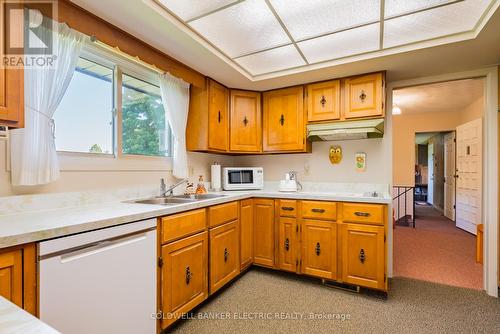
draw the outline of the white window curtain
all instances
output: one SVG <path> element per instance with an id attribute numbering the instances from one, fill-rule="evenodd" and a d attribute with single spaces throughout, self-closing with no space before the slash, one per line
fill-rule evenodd
<path id="1" fill-rule="evenodd" d="M 181 79 L 167 73 L 165 74 L 160 74 L 160 87 L 163 105 L 165 110 L 166 121 L 170 124 L 174 139 L 173 148 L 173 176 L 177 178 L 188 178 L 188 173 L 186 143 L 186 131 L 189 103 L 189 84 Z"/>
<path id="2" fill-rule="evenodd" d="M 55 125 L 52 117 L 62 99 L 71 80 L 86 36 L 69 28 L 66 24 L 53 22 L 54 34 L 53 54 L 57 57 L 52 68 L 36 66 L 25 68 L 24 82 L 25 100 L 25 129 L 11 130 L 11 158 L 12 184 L 16 186 L 25 185 L 39 185 L 55 181 L 60 175 L 59 166 L 55 144 Z M 47 28 L 41 31 L 46 34 L 51 34 L 51 29 Z"/>

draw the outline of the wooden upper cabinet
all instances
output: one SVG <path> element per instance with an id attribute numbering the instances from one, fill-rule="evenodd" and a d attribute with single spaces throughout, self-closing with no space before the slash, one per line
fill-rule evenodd
<path id="1" fill-rule="evenodd" d="M 227 152 L 229 145 L 229 114 L 228 110 L 229 96 L 229 92 L 227 88 L 220 84 L 212 80 L 207 78 L 205 88 L 200 88 L 195 86 L 191 86 L 190 91 L 190 100 L 186 136 L 186 141 L 187 149 L 191 151 L 204 151 Z"/>
<path id="2" fill-rule="evenodd" d="M 335 80 L 331 81 L 307 85 L 307 106 L 308 122 L 312 122 L 334 120 L 340 120 L 340 95 L 341 97 L 340 88 L 341 90 L 340 80 Z"/>
<path id="3" fill-rule="evenodd" d="M 0 125 L 6 125 L 10 127 L 24 127 L 24 72 L 22 68 L 17 69 L 5 68 L 2 61 L 0 64 Z M 0 55 L 6 55 L 6 44 L 7 36 L 0 36 Z M 2 17 L 0 21 L 3 26 L 0 27 L 0 31 L 2 34 L 6 34 L 10 31 L 8 27 L 9 22 Z M 5 10 L 0 10 L 0 15 L 4 15 Z M 5 6 L 6 4 L 2 1 L 0 5 Z"/>
<path id="4" fill-rule="evenodd" d="M 372 226 L 361 224 L 343 224 L 339 224 L 341 232 L 341 238 L 342 279 L 344 282 L 376 289 L 386 290 L 385 273 L 385 251 L 384 230 L 384 226 Z"/>
<path id="5" fill-rule="evenodd" d="M 230 150 L 236 152 L 262 152 L 262 125 L 261 102 L 261 95 L 259 92 L 232 90 L 230 92 Z"/>
<path id="6" fill-rule="evenodd" d="M 274 200 L 270 199 L 253 199 L 254 211 L 254 264 L 269 267 L 274 267 L 275 261 L 275 236 L 274 213 Z"/>
<path id="7" fill-rule="evenodd" d="M 303 152 L 309 149 L 310 145 L 306 145 L 306 139 L 305 116 L 303 102 L 303 86 L 265 92 L 263 95 L 263 152 Z"/>
<path id="8" fill-rule="evenodd" d="M 379 116 L 384 116 L 384 102 L 385 98 L 384 77 L 384 73 L 376 73 L 374 74 L 364 75 L 345 79 L 344 82 L 345 105 L 344 110 L 344 115 L 345 119 L 359 118 Z"/>

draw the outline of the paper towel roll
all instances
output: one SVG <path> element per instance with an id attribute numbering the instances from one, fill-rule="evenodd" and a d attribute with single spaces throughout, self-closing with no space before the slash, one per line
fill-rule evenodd
<path id="1" fill-rule="evenodd" d="M 215 164 L 211 165 L 211 186 L 212 190 L 216 191 L 220 191 L 221 189 L 221 165 L 214 163 Z"/>

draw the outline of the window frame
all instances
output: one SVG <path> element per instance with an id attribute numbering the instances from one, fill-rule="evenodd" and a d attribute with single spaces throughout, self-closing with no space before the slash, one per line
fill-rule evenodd
<path id="1" fill-rule="evenodd" d="M 57 151 L 60 162 L 60 170 L 65 171 L 119 171 L 124 170 L 147 171 L 168 171 L 172 169 L 173 137 L 170 125 L 168 129 L 168 156 L 160 156 L 129 154 L 123 153 L 122 108 L 122 75 L 126 74 L 155 85 L 159 86 L 158 72 L 147 66 L 140 61 L 125 55 L 120 51 L 102 46 L 95 42 L 87 42 L 83 48 L 80 57 L 96 63 L 113 69 L 112 125 L 113 154 L 63 151 Z"/>

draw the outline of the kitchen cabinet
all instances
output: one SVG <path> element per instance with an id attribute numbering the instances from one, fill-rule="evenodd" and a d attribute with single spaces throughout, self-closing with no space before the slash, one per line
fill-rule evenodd
<path id="1" fill-rule="evenodd" d="M 310 151 L 310 143 L 306 141 L 306 117 L 303 103 L 304 99 L 302 86 L 270 91 L 263 93 L 263 152 L 303 152 Z"/>
<path id="2" fill-rule="evenodd" d="M 252 199 L 240 201 L 240 266 L 241 270 L 245 269 L 252 264 L 253 260 L 253 251 L 254 233 L 253 229 L 254 221 L 253 206 Z"/>
<path id="3" fill-rule="evenodd" d="M 262 124 L 261 101 L 261 93 L 257 92 L 236 90 L 230 90 L 230 151 L 235 152 L 245 152 L 257 153 L 262 151 Z"/>
<path id="4" fill-rule="evenodd" d="M 337 224 L 333 222 L 325 221 L 307 220 L 303 220 L 302 225 L 302 241 L 301 260 L 302 258 L 301 270 L 303 274 L 329 279 L 337 279 Z"/>
<path id="5" fill-rule="evenodd" d="M 274 200 L 270 199 L 253 199 L 254 209 L 254 264 L 267 267 L 274 267 L 275 263 L 275 226 L 274 222 L 275 218 L 274 211 Z"/>
<path id="6" fill-rule="evenodd" d="M 308 122 L 313 122 L 333 120 L 339 120 L 341 115 L 340 113 L 341 107 L 341 89 L 340 80 L 334 80 L 330 81 L 307 85 L 307 108 Z"/>
<path id="7" fill-rule="evenodd" d="M 5 249 L 0 251 L 0 295 L 10 301 L 34 315 L 37 316 L 37 311 L 36 284 L 37 280 L 36 259 L 36 247 L 33 243 L 28 245 L 18 246 Z"/>
<path id="8" fill-rule="evenodd" d="M 211 79 L 207 78 L 205 88 L 191 86 L 190 91 L 190 101 L 187 125 L 186 140 L 187 149 L 191 151 L 204 151 L 227 152 L 229 141 L 229 115 L 228 110 L 229 96 L 229 92 L 227 88 Z"/>
<path id="9" fill-rule="evenodd" d="M 24 126 L 24 72 L 22 68 L 5 68 L 1 63 L 0 66 L 0 125 L 5 125 L 16 128 Z M 8 54 L 6 51 L 7 46 L 5 41 L 10 40 L 5 35 L 0 37 L 0 54 L 4 55 Z M 2 34 L 6 34 L 12 30 L 4 27 L 0 31 Z M 6 25 L 10 23 L 2 18 L 2 25 Z M 7 2 L 2 2 L 0 6 L 6 6 Z M 0 15 L 6 12 L 4 9 L 0 11 Z"/>
<path id="10" fill-rule="evenodd" d="M 345 119 L 352 119 L 378 116 L 383 118 L 384 114 L 385 88 L 384 83 L 384 73 L 375 73 L 344 79 L 344 115 Z"/>
<path id="11" fill-rule="evenodd" d="M 210 294 L 212 294 L 218 290 L 238 275 L 240 271 L 239 236 L 238 221 L 234 221 L 229 223 L 210 229 L 209 233 L 210 265 L 209 264 L 210 272 Z"/>
<path id="12" fill-rule="evenodd" d="M 238 219 L 239 207 L 239 203 L 236 201 L 231 202 L 209 207 L 208 212 L 209 210 L 209 227 L 214 227 L 229 222 L 233 221 Z"/>
<path id="13" fill-rule="evenodd" d="M 344 282 L 376 289 L 386 290 L 385 261 L 385 232 L 383 226 L 374 226 L 362 224 L 341 223 L 339 224 L 341 232 L 341 243 L 342 279 Z"/>
<path id="14" fill-rule="evenodd" d="M 174 322 L 178 317 L 194 308 L 208 297 L 208 234 L 206 231 L 168 244 L 161 247 L 162 258 L 164 263 L 161 269 L 162 278 L 161 281 L 161 295 L 162 309 L 164 316 L 160 327 L 165 328 Z"/>
<path id="15" fill-rule="evenodd" d="M 285 217 L 279 217 L 278 248 L 278 265 L 279 269 L 293 272 L 297 271 L 298 263 L 298 253 L 299 249 L 298 244 L 299 240 L 298 236 L 299 226 L 295 218 Z"/>
<path id="16" fill-rule="evenodd" d="M 295 200 L 281 199 L 276 201 L 278 210 L 279 211 L 279 215 L 283 217 L 296 217 L 297 215 L 297 201 Z"/>
<path id="17" fill-rule="evenodd" d="M 200 209 L 180 213 L 160 218 L 161 232 L 161 242 L 166 243 L 204 230 L 207 226 L 206 219 L 206 209 Z"/>

